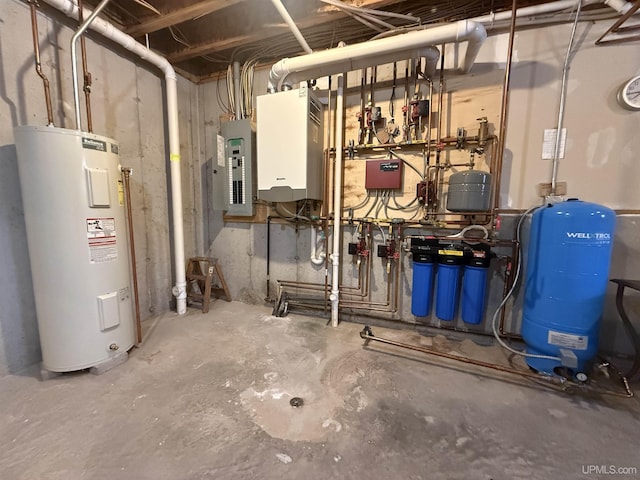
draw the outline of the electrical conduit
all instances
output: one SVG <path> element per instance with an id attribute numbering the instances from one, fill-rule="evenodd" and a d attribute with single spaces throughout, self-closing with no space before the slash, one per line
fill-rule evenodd
<path id="1" fill-rule="evenodd" d="M 272 3 L 288 26 L 294 36 L 305 52 L 308 54 L 312 53 L 312 50 L 306 41 L 292 18 L 283 4 L 281 0 L 272 0 Z"/>
<path id="2" fill-rule="evenodd" d="M 79 94 L 77 60 L 77 41 L 106 6 L 110 0 L 102 0 L 102 1 L 91 14 L 82 24 L 74 34 L 71 39 L 72 78 L 73 88 L 74 102 L 76 125 L 76 130 L 81 131 L 80 105 Z"/>
<path id="3" fill-rule="evenodd" d="M 114 25 L 97 17 L 91 24 L 90 28 L 146 61 L 159 68 L 164 74 L 166 86 L 167 120 L 168 125 L 172 207 L 173 212 L 174 254 L 176 281 L 173 292 L 177 300 L 177 313 L 181 315 L 186 313 L 186 287 L 184 241 L 182 195 L 182 186 L 180 166 L 179 132 L 177 94 L 177 77 L 175 71 L 167 59 L 153 52 L 130 36 L 117 29 Z M 48 4 L 73 19 L 78 19 L 78 7 L 69 0 L 43 0 Z M 89 17 L 91 12 L 84 10 L 85 17 Z"/>

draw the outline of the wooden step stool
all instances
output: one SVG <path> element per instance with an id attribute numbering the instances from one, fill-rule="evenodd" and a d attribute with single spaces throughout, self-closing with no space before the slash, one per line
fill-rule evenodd
<path id="1" fill-rule="evenodd" d="M 231 297 L 226 283 L 220 267 L 215 259 L 206 257 L 191 257 L 188 262 L 186 271 L 187 289 L 187 302 L 195 302 L 201 304 L 203 313 L 208 313 L 210 302 L 212 295 L 218 296 L 223 295 L 228 302 L 231 302 Z"/>

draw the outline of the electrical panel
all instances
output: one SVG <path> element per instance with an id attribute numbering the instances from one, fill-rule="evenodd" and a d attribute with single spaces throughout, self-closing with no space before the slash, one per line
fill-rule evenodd
<path id="1" fill-rule="evenodd" d="M 256 178 L 255 131 L 249 119 L 243 119 L 222 124 L 221 131 L 224 143 L 224 149 L 220 148 L 219 155 L 224 154 L 224 159 L 219 165 L 225 164 L 222 172 L 224 196 L 224 207 L 227 215 L 238 216 L 254 216 L 254 198 L 256 194 Z"/>
<path id="2" fill-rule="evenodd" d="M 257 148 L 259 157 L 258 168 L 258 197 L 263 200 L 277 202 L 286 202 L 307 199 L 321 200 L 323 195 L 323 111 L 321 103 L 312 91 L 303 83 L 299 89 L 258 96 L 257 101 Z"/>
<path id="3" fill-rule="evenodd" d="M 365 189 L 398 189 L 402 188 L 402 177 L 403 169 L 401 160 L 370 160 L 366 162 Z"/>

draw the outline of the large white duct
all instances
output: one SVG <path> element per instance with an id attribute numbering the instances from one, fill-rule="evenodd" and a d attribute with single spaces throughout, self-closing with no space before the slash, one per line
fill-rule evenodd
<path id="1" fill-rule="evenodd" d="M 414 58 L 425 54 L 425 48 L 451 42 L 468 42 L 467 50 L 458 70 L 465 73 L 469 72 L 487 35 L 485 28 L 481 23 L 464 20 L 455 23 L 418 31 L 414 31 L 394 36 L 333 49 L 316 52 L 298 57 L 282 59 L 272 66 L 269 77 L 268 91 L 276 92 L 281 84 L 291 84 L 306 79 L 315 78 L 392 62 L 400 58 Z"/>
<path id="2" fill-rule="evenodd" d="M 177 314 L 186 314 L 186 286 L 184 244 L 183 217 L 181 182 L 178 116 L 177 93 L 177 77 L 175 71 L 167 59 L 153 52 L 130 36 L 117 29 L 114 25 L 97 17 L 91 25 L 91 29 L 120 45 L 127 50 L 162 70 L 165 78 L 166 88 L 167 117 L 169 141 L 169 151 L 171 186 L 171 197 L 173 216 L 174 256 L 176 280 L 173 292 L 177 300 Z M 79 19 L 79 9 L 71 0 L 43 0 L 48 4 L 73 19 Z M 84 8 L 84 18 L 88 18 L 92 12 Z"/>

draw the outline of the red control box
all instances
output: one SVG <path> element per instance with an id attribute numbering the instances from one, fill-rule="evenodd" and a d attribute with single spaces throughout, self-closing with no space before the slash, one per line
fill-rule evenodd
<path id="1" fill-rule="evenodd" d="M 390 160 L 370 160 L 366 161 L 365 189 L 398 189 L 402 188 L 402 178 L 403 168 L 402 161 L 396 159 Z"/>

